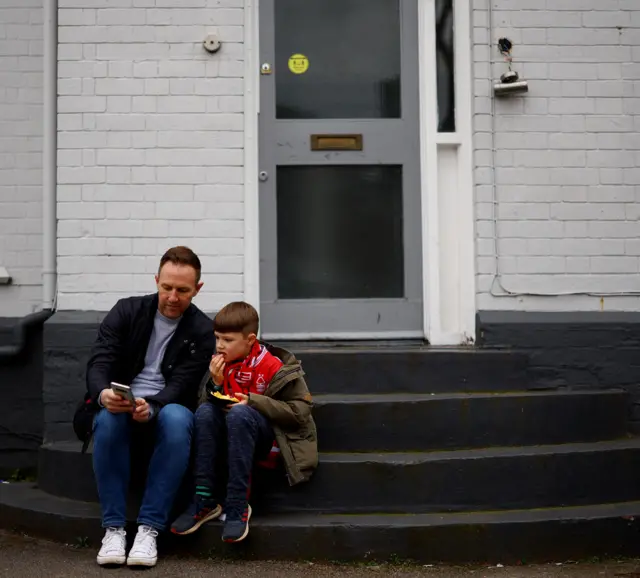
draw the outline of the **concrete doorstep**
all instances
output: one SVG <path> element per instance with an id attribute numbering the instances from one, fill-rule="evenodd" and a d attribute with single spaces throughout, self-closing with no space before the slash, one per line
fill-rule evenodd
<path id="1" fill-rule="evenodd" d="M 458 564 L 471 563 L 518 565 L 535 562 L 562 562 L 568 560 L 584 560 L 596 556 L 604 558 L 636 557 L 640 549 L 640 502 L 566 508 L 414 515 L 328 515 L 297 513 L 252 518 L 250 538 L 240 544 L 231 546 L 220 541 L 220 524 L 206 524 L 195 535 L 182 537 L 163 534 L 158 544 L 164 553 L 187 557 L 268 560 L 345 561 L 353 564 L 408 562 L 423 565 L 441 562 Z M 65 543 L 99 544 L 103 534 L 98 504 L 53 496 L 28 483 L 0 484 L 0 528 Z M 128 529 L 131 536 L 136 532 L 132 524 Z"/>

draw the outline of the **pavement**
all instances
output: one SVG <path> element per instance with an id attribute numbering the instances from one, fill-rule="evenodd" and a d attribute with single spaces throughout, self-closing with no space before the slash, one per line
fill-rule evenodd
<path id="1" fill-rule="evenodd" d="M 111 569 L 99 568 L 95 562 L 96 549 L 79 545 L 63 545 L 16 534 L 0 531 L 0 578 L 23 578 L 116 577 L 134 574 L 144 574 L 145 578 L 167 577 L 209 578 L 213 576 L 227 578 L 335 578 L 394 577 L 481 578 L 597 578 L 605 577 L 640 578 L 640 560 L 611 561 L 596 563 L 571 563 L 514 567 L 498 565 L 494 566 L 378 565 L 322 564 L 281 562 L 230 561 L 169 557 L 161 558 L 156 568 L 145 570 L 132 570 L 126 567 Z"/>

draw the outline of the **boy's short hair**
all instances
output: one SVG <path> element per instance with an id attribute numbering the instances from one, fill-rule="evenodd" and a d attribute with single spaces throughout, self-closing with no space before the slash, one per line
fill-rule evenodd
<path id="1" fill-rule="evenodd" d="M 197 255 L 189 248 L 185 246 L 176 246 L 167 250 L 161 259 L 158 271 L 158 275 L 163 267 L 168 261 L 176 265 L 184 265 L 192 267 L 196 273 L 196 283 L 200 282 L 201 274 L 201 262 Z"/>
<path id="2" fill-rule="evenodd" d="M 230 303 L 221 309 L 214 318 L 214 331 L 221 333 L 241 332 L 245 336 L 251 333 L 258 334 L 259 324 L 259 317 L 255 308 L 251 305 L 242 301 Z"/>

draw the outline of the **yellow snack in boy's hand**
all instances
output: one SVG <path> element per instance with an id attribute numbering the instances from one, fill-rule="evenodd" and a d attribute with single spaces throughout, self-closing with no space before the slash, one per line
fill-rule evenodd
<path id="1" fill-rule="evenodd" d="M 212 393 L 212 396 L 217 399 L 224 401 L 233 402 L 237 402 L 241 401 L 237 399 L 237 398 L 225 395 L 217 391 L 216 391 Z"/>

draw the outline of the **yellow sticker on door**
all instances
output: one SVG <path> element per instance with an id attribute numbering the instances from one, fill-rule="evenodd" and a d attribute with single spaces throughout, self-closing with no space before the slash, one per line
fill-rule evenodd
<path id="1" fill-rule="evenodd" d="M 305 55 L 297 53 L 292 55 L 289 59 L 288 66 L 291 72 L 295 74 L 302 74 L 306 73 L 309 67 L 309 60 Z"/>

